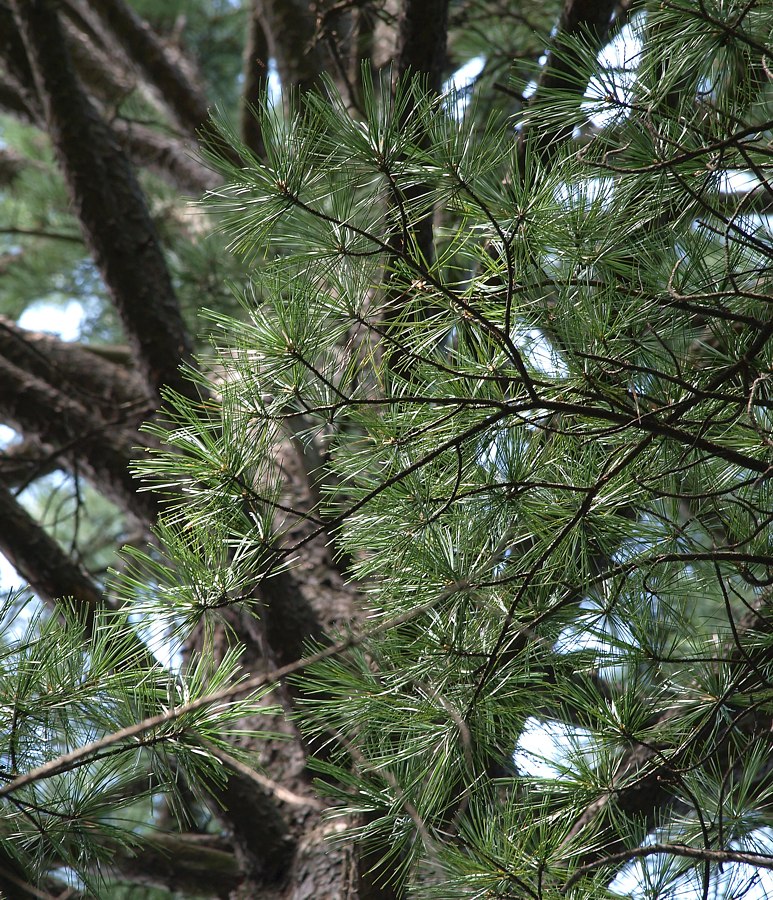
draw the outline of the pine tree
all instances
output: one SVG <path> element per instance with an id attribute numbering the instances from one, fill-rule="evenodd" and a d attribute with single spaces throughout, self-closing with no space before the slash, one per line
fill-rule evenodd
<path id="1" fill-rule="evenodd" d="M 1 876 L 9 892 L 35 882 L 51 895 L 67 877 L 83 896 L 117 896 L 121 880 L 178 889 L 183 896 L 290 897 L 542 898 L 764 896 L 770 889 L 771 849 L 771 440 L 770 41 L 773 13 L 766 4 L 748 3 L 566 4 L 542 68 L 517 67 L 509 84 L 493 90 L 490 70 L 470 98 L 442 91 L 446 33 L 474 46 L 478 18 L 497 5 L 408 2 L 398 9 L 393 69 L 344 68 L 335 41 L 371 9 L 357 6 L 345 22 L 323 6 L 308 54 L 293 57 L 277 35 L 310 26 L 306 4 L 259 3 L 257 16 L 285 84 L 298 86 L 279 106 L 257 97 L 255 120 L 237 131 L 224 115 L 204 125 L 203 148 L 212 171 L 202 206 L 234 254 L 233 304 L 203 312 L 210 347 L 195 354 L 171 298 L 153 330 L 131 328 L 137 300 L 107 264 L 102 275 L 139 359 L 139 377 L 163 397 L 162 410 L 145 425 L 139 457 L 119 431 L 79 442 L 86 477 L 152 528 L 152 545 L 127 547 L 108 584 L 96 586 L 33 521 L 17 542 L 52 562 L 34 568 L 41 596 L 73 598 L 11 630 L 0 684 L 5 731 Z M 79 157 L 56 128 L 64 115 L 46 51 L 61 48 L 50 3 L 12 3 L 58 158 L 77 198 Z M 84 202 L 77 212 L 96 259 L 108 261 L 113 248 Z M 75 399 L 43 439 L 61 447 L 81 426 Z M 117 470 L 130 459 L 146 490 L 139 494 Z M 13 408 L 18 421 L 37 393 L 18 394 Z"/>

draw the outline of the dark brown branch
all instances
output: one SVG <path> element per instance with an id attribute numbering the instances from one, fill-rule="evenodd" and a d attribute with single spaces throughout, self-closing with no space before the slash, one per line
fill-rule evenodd
<path id="1" fill-rule="evenodd" d="M 136 493 L 136 483 L 127 469 L 136 453 L 137 436 L 134 428 L 124 431 L 115 426 L 122 423 L 120 414 L 116 422 L 106 421 L 69 396 L 0 357 L 0 415 L 24 434 L 36 436 L 43 444 L 57 448 L 61 452 L 60 460 L 63 468 L 73 470 L 72 457 L 77 456 L 78 470 L 123 509 L 145 523 L 153 521 L 157 513 L 156 499 L 151 493 Z"/>
<path id="2" fill-rule="evenodd" d="M 11 7 L 5 0 L 0 0 L 0 57 L 4 62 L 8 74 L 13 82 L 12 86 L 18 93 L 18 99 L 36 120 L 40 117 L 40 105 L 36 94 L 34 80 L 32 72 L 25 47 L 15 22 Z"/>
<path id="3" fill-rule="evenodd" d="M 197 198 L 206 191 L 217 187 L 221 180 L 218 175 L 199 162 L 185 143 L 179 139 L 162 133 L 142 124 L 116 119 L 111 124 L 111 128 L 122 147 L 135 166 L 146 168 L 183 193 Z"/>
<path id="4" fill-rule="evenodd" d="M 708 861 L 720 864 L 730 862 L 734 862 L 766 869 L 773 869 L 773 859 L 770 855 L 739 851 L 730 849 L 716 850 L 671 843 L 667 844 L 655 843 L 629 850 L 622 853 L 606 857 L 592 866 L 584 866 L 577 870 L 564 886 L 562 890 L 566 892 L 598 865 L 608 865 L 627 861 L 634 858 L 644 858 L 654 855 L 669 855 L 702 861 Z"/>
<path id="5" fill-rule="evenodd" d="M 178 124 L 192 137 L 208 122 L 208 106 L 205 94 L 198 86 L 191 64 L 183 65 L 180 59 L 175 57 L 149 25 L 141 18 L 122 0 L 91 0 L 91 5 L 103 19 L 133 62 L 152 85 L 158 89 L 159 95 Z"/>
<path id="6" fill-rule="evenodd" d="M 19 442 L 14 442 L 5 447 L 0 455 L 0 478 L 5 485 L 13 488 L 30 483 L 40 477 L 55 471 L 58 467 L 56 450 L 43 444 L 37 439 L 33 437 L 27 437 Z"/>
<path id="7" fill-rule="evenodd" d="M 0 483 L 0 551 L 41 598 L 53 606 L 60 597 L 72 598 L 76 608 L 82 613 L 87 629 L 91 625 L 95 612 L 104 606 L 104 599 L 101 592 L 82 569 L 68 557 L 55 540 L 29 515 L 4 484 Z"/>
<path id="8" fill-rule="evenodd" d="M 15 116 L 26 123 L 33 123 L 37 122 L 35 107 L 29 103 L 23 92 L 4 73 L 0 73 L 0 110 Z"/>
<path id="9" fill-rule="evenodd" d="M 243 877 L 232 849 L 211 835 L 201 834 L 179 834 L 158 832 L 149 837 L 139 850 L 132 854 L 120 849 L 112 853 L 110 867 L 117 878 L 139 884 L 163 888 L 189 896 L 205 895 L 226 898 L 236 888 Z"/>
<path id="10" fill-rule="evenodd" d="M 244 82 L 240 115 L 240 131 L 242 142 L 260 158 L 264 156 L 264 147 L 260 123 L 251 110 L 259 108 L 260 104 L 265 101 L 268 84 L 268 63 L 269 55 L 267 38 L 257 8 L 257 4 L 253 3 L 253 7 L 250 12 L 247 39 L 245 46 L 243 69 Z"/>
<path id="11" fill-rule="evenodd" d="M 144 197 L 130 166 L 114 136 L 76 80 L 59 21 L 52 0 L 13 0 L 15 13 L 27 49 L 39 93 L 42 98 L 48 130 L 63 172 L 85 237 L 137 355 L 138 363 L 149 385 L 157 393 L 165 384 L 189 396 L 194 389 L 178 370 L 179 364 L 190 356 L 191 346 Z"/>
<path id="12" fill-rule="evenodd" d="M 83 84 L 87 86 L 90 93 L 112 106 L 116 106 L 136 88 L 137 77 L 121 65 L 116 53 L 109 55 L 103 47 L 95 45 L 84 32 L 75 27 L 73 23 L 66 18 L 62 22 L 64 31 L 68 37 L 68 45 L 75 69 Z"/>
<path id="13" fill-rule="evenodd" d="M 72 342 L 66 342 L 50 335 L 25 330 L 6 317 L 0 315 L 0 356 L 8 362 L 61 391 L 66 391 L 69 397 L 76 397 L 90 410 L 96 410 L 113 423 L 123 414 L 123 421 L 136 428 L 152 413 L 154 406 L 142 380 L 132 369 L 111 362 L 97 352 L 92 352 L 87 346 Z"/>
<path id="14" fill-rule="evenodd" d="M 447 29 L 449 0 L 404 0 L 398 19 L 398 31 L 395 73 L 398 79 L 409 73 L 423 76 L 428 90 L 432 93 L 438 94 L 442 88 L 443 75 L 447 60 Z"/>
<path id="15" fill-rule="evenodd" d="M 290 92 L 305 92 L 319 85 L 321 74 L 327 69 L 327 60 L 322 48 L 315 40 L 316 31 L 315 22 L 310 10 L 310 4 L 304 0 L 255 0 L 257 13 L 265 33 L 271 55 L 276 61 L 282 87 L 288 97 Z"/>

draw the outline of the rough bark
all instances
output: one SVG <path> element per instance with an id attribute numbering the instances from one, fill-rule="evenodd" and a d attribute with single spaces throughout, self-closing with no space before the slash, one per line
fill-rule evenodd
<path id="1" fill-rule="evenodd" d="M 42 98 L 48 130 L 70 191 L 72 201 L 86 240 L 136 353 L 139 367 L 151 388 L 157 392 L 166 385 L 187 396 L 195 393 L 190 383 L 180 375 L 179 364 L 191 356 L 191 343 L 183 322 L 154 227 L 135 176 L 117 141 L 77 82 L 56 11 L 50 0 L 14 0 L 15 13 L 30 59 L 38 91 Z"/>
<path id="2" fill-rule="evenodd" d="M 147 23 L 137 15 L 131 7 L 122 0 L 91 0 L 91 6 L 98 12 L 134 63 L 157 90 L 159 96 L 181 128 L 193 136 L 208 122 L 208 105 L 206 96 L 197 83 L 192 64 L 182 65 L 180 59 L 175 57 Z"/>
<path id="3" fill-rule="evenodd" d="M 0 357 L 0 416 L 22 433 L 35 436 L 44 444 L 57 448 L 61 467 L 85 476 L 123 509 L 147 524 L 155 519 L 158 504 L 151 493 L 137 493 L 137 484 L 128 471 L 128 467 L 136 453 L 134 449 L 139 439 L 135 431 L 123 432 L 116 427 L 117 422 L 109 422 L 95 415 L 83 405 L 40 379 L 29 374 Z"/>
<path id="4" fill-rule="evenodd" d="M 70 397 L 75 396 L 90 409 L 96 409 L 111 420 L 116 420 L 123 415 L 125 422 L 134 428 L 138 427 L 154 409 L 152 398 L 143 381 L 131 367 L 115 364 L 86 346 L 61 340 L 48 334 L 31 332 L 20 327 L 7 317 L 0 315 L 0 354 L 6 361 L 40 379 L 67 392 Z"/>
<path id="5" fill-rule="evenodd" d="M 4 485 L 0 483 L 0 550 L 37 594 L 52 605 L 60 598 L 71 598 L 75 606 L 83 616 L 85 627 L 90 628 L 95 612 L 105 606 L 102 594 L 83 569 L 71 560 L 58 544 L 27 512 Z"/>

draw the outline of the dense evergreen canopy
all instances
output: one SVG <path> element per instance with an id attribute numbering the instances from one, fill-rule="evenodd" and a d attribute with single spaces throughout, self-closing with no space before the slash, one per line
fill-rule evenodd
<path id="1" fill-rule="evenodd" d="M 0 891 L 11 897 L 455 898 L 762 897 L 773 891 L 773 576 L 771 226 L 773 6 L 760 0 L 526 3 L 473 0 L 244 1 L 0 0 L 0 298 L 0 420 L 14 430 L 0 458 L 0 548 L 35 593 L 12 592 L 5 603 L 0 676 Z M 76 342 L 24 328 L 31 308 L 77 300 L 87 314 Z M 480 74 L 457 90 L 451 78 L 467 62 Z"/>

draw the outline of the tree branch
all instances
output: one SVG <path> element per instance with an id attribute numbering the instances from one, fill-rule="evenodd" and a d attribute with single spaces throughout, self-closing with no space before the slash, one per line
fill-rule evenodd
<path id="1" fill-rule="evenodd" d="M 165 384 L 187 396 L 195 396 L 195 388 L 177 371 L 181 362 L 190 357 L 191 347 L 159 245 L 158 238 L 140 188 L 126 158 L 112 134 L 76 80 L 58 17 L 50 0 L 13 0 L 15 13 L 27 49 L 38 90 L 43 102 L 47 126 L 87 242 L 119 313 L 148 385 L 157 393 Z"/>
<path id="2" fill-rule="evenodd" d="M 91 7 L 95 9 L 138 68 L 158 91 L 159 96 L 179 125 L 191 136 L 195 135 L 208 123 L 208 105 L 205 93 L 198 87 L 191 63 L 183 67 L 149 25 L 123 0 L 90 0 Z"/>
<path id="3" fill-rule="evenodd" d="M 319 85 L 321 73 L 325 71 L 327 61 L 321 47 L 315 39 L 316 33 L 315 22 L 310 10 L 310 4 L 304 0 L 255 0 L 255 8 L 268 42 L 270 54 L 276 61 L 282 86 L 288 98 L 292 92 L 305 92 Z"/>
<path id="4" fill-rule="evenodd" d="M 265 99 L 268 85 L 268 63 L 269 55 L 267 38 L 258 11 L 257 4 L 253 3 L 250 13 L 247 38 L 244 54 L 243 69 L 244 84 L 242 94 L 242 103 L 240 111 L 240 132 L 243 143 L 261 159 L 264 155 L 264 147 L 260 123 L 251 110 L 258 108 Z"/>
<path id="5" fill-rule="evenodd" d="M 154 521 L 157 511 L 157 499 L 149 492 L 137 493 L 136 483 L 127 469 L 136 453 L 134 446 L 139 439 L 133 428 L 127 432 L 115 427 L 125 419 L 120 415 L 112 422 L 98 417 L 77 401 L 0 357 L 0 415 L 12 423 L 20 432 L 37 437 L 41 442 L 58 449 L 63 467 L 73 470 L 71 459 L 77 449 L 78 470 L 99 487 L 124 510 L 146 523 Z"/>
<path id="6" fill-rule="evenodd" d="M 100 414 L 114 422 L 122 411 L 126 417 L 122 420 L 136 428 L 153 410 L 153 406 L 144 382 L 131 368 L 113 363 L 87 346 L 72 342 L 66 342 L 47 334 L 32 332 L 22 328 L 7 317 L 0 315 L 0 355 L 8 362 L 61 391 L 65 390 L 70 397 L 76 396 L 90 409 L 97 408 Z"/>
<path id="7" fill-rule="evenodd" d="M 163 888 L 189 896 L 207 895 L 225 898 L 237 888 L 243 877 L 232 849 L 210 834 L 181 834 L 157 832 L 150 836 L 135 853 L 129 853 L 119 848 L 112 853 L 110 867 L 118 878 L 128 880 L 134 883 Z"/>
<path id="8" fill-rule="evenodd" d="M 29 514 L 13 496 L 4 484 L 0 483 L 0 551 L 41 598 L 52 606 L 62 597 L 72 598 L 76 607 L 83 615 L 86 628 L 90 631 L 96 610 L 105 607 L 105 602 L 102 593 L 81 568 L 68 557 L 58 544 Z"/>

